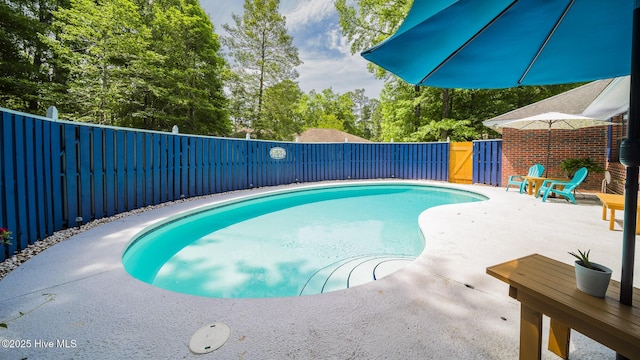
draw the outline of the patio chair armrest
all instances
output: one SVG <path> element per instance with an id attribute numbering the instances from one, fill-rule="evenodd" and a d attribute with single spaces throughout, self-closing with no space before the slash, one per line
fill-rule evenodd
<path id="1" fill-rule="evenodd" d="M 553 180 L 544 180 L 541 185 L 541 188 L 548 187 L 548 183 L 549 184 L 553 182 Z"/>
<path id="2" fill-rule="evenodd" d="M 558 180 L 544 180 L 541 186 L 541 188 L 544 187 L 552 188 L 559 185 L 563 186 L 568 184 L 569 182 Z"/>

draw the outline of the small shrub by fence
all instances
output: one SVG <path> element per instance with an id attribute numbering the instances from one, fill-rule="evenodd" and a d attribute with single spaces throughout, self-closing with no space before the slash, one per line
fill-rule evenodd
<path id="1" fill-rule="evenodd" d="M 6 227 L 13 232 L 12 244 L 0 248 L 0 261 L 53 232 L 103 217 L 138 208 L 183 198 L 258 187 L 331 180 L 391 178 L 448 181 L 449 143 L 333 143 L 327 144 L 279 142 L 208 137 L 146 131 L 53 120 L 0 108 L 0 227 Z M 478 157 L 474 169 L 474 182 L 500 185 L 499 164 L 500 141 L 478 142 Z M 269 156 L 273 148 L 283 148 L 287 155 L 280 160 Z"/>

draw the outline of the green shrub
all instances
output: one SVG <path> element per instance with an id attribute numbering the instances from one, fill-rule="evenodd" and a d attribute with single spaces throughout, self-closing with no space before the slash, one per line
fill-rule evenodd
<path id="1" fill-rule="evenodd" d="M 560 165 L 562 169 L 566 174 L 568 178 L 572 178 L 575 172 L 582 167 L 586 167 L 589 173 L 602 173 L 606 170 L 602 166 L 589 157 L 584 158 L 569 158 L 564 160 Z"/>

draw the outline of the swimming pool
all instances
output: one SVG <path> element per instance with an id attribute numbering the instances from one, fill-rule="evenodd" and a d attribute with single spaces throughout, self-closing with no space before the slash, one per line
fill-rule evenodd
<path id="1" fill-rule="evenodd" d="M 482 195 L 445 187 L 395 183 L 374 184 L 357 184 L 317 187 L 274 192 L 214 205 L 168 219 L 143 231 L 135 237 L 125 251 L 122 261 L 126 271 L 137 279 L 168 290 L 208 297 L 235 298 L 277 297 L 315 294 L 341 289 L 375 280 L 403 266 L 422 252 L 425 243 L 418 225 L 418 215 L 426 209 L 438 205 L 486 200 Z"/>

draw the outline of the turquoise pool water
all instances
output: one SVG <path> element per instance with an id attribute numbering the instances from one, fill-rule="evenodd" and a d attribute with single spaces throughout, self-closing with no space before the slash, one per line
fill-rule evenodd
<path id="1" fill-rule="evenodd" d="M 441 187 L 400 184 L 371 184 L 325 187 L 272 193 L 206 208 L 170 219 L 145 230 L 134 239 L 123 255 L 123 266 L 135 278 L 162 288 L 183 293 L 209 297 L 230 298 L 281 297 L 313 293 L 321 293 L 322 289 L 310 289 L 311 278 L 325 271 L 329 274 L 337 272 L 331 268 L 352 259 L 389 256 L 414 257 L 421 253 L 425 245 L 418 223 L 418 215 L 426 209 L 438 205 L 486 200 L 482 195 Z"/>

